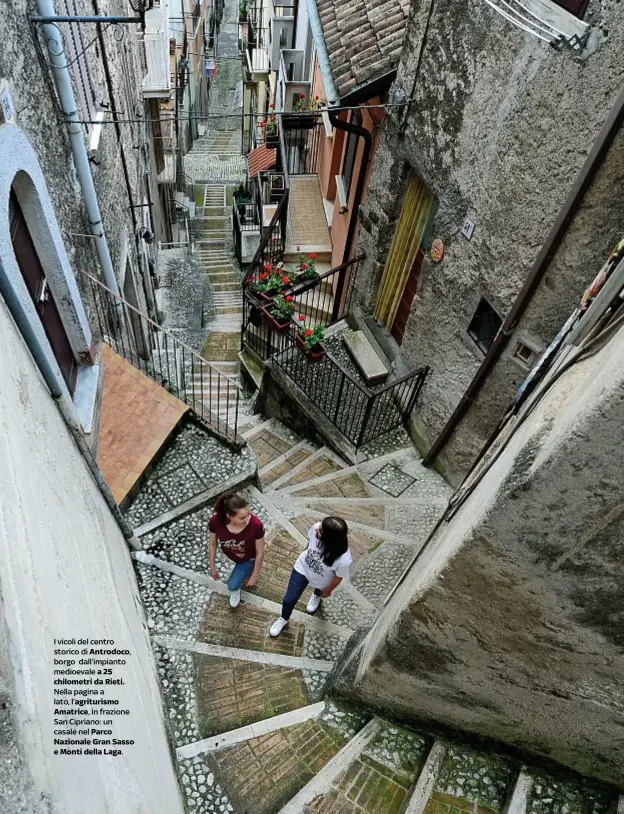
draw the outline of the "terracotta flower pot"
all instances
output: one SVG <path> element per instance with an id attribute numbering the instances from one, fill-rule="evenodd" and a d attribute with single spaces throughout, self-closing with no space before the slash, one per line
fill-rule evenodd
<path id="1" fill-rule="evenodd" d="M 300 334 L 296 334 L 296 342 L 298 346 L 305 354 L 311 362 L 320 362 L 326 354 L 326 350 L 321 344 L 317 343 L 312 350 L 307 350 L 305 346 L 305 342 L 303 338 Z"/>
<path id="2" fill-rule="evenodd" d="M 290 319 L 283 323 L 278 321 L 279 318 L 274 317 L 270 312 L 266 306 L 262 309 L 266 320 L 271 327 L 275 332 L 279 334 L 283 334 L 287 333 L 290 327 L 291 323 Z"/>

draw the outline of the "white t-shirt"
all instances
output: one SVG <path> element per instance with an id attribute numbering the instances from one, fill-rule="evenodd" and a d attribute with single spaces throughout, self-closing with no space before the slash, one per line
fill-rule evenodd
<path id="1" fill-rule="evenodd" d="M 324 563 L 321 550 L 321 543 L 316 536 L 317 524 L 308 531 L 308 548 L 301 553 L 294 566 L 294 570 L 305 576 L 314 588 L 323 589 L 329 586 L 335 576 L 349 580 L 349 566 L 352 562 L 352 556 L 348 550 L 334 561 L 331 567 Z"/>

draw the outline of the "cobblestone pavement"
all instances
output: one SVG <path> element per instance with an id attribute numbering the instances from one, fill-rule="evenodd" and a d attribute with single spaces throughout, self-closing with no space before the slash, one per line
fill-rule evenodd
<path id="1" fill-rule="evenodd" d="M 208 569 L 207 527 L 212 501 L 173 519 L 164 513 L 187 497 L 236 473 L 236 455 L 193 425 L 182 431 L 152 473 L 127 515 L 136 524 L 151 520 L 153 528 L 140 537 L 147 553 L 184 572 L 172 573 L 155 564 L 137 563 L 137 576 L 155 652 L 172 745 L 178 750 L 180 779 L 188 811 L 245 814 L 277 814 L 283 806 L 288 814 L 401 813 L 430 752 L 435 736 L 375 718 L 377 733 L 334 769 L 334 758 L 356 742 L 371 714 L 325 696 L 331 665 L 341 660 L 351 631 L 367 626 L 422 545 L 448 499 L 450 489 L 438 475 L 424 469 L 412 446 L 400 446 L 398 435 L 388 449 L 372 448 L 366 461 L 352 467 L 328 449 L 305 441 L 275 420 L 258 423 L 250 432 L 246 466 L 259 467 L 264 494 L 250 487 L 242 490 L 267 529 L 266 560 L 256 589 L 243 591 L 241 607 L 231 610 L 224 584 L 232 565 L 218 552 L 219 583 L 211 580 Z M 268 628 L 278 614 L 283 591 L 310 526 L 327 514 L 343 515 L 350 525 L 350 544 L 354 558 L 351 587 L 340 587 L 312 618 L 304 613 L 310 590 L 306 591 L 290 624 L 278 638 L 269 637 Z M 446 743 L 425 814 L 501 814 L 521 768 L 514 760 Z M 613 792 L 575 779 L 563 780 L 537 774 L 531 778 L 526 814 L 610 814 Z"/>
<path id="2" fill-rule="evenodd" d="M 127 510 L 127 518 L 138 531 L 144 550 L 136 558 L 136 575 L 154 651 L 170 740 L 176 755 L 181 790 L 187 812 L 199 814 L 401 814 L 425 765 L 435 778 L 425 814 L 501 814 L 522 768 L 512 758 L 477 752 L 389 722 L 326 694 L 333 667 L 343 659 L 352 632 L 366 630 L 409 564 L 415 559 L 446 505 L 452 490 L 436 473 L 424 468 L 404 429 L 396 429 L 362 448 L 358 465 L 349 465 L 331 450 L 300 437 L 275 420 L 255 416 L 242 399 L 239 428 L 249 442 L 241 453 L 231 450 L 191 420 L 183 426 L 150 472 Z M 186 173 L 195 180 L 196 217 L 190 225 L 195 252 L 191 261 L 169 253 L 163 273 L 165 323 L 227 376 L 237 378 L 241 307 L 240 272 L 233 259 L 227 185 L 245 179 L 247 166 L 240 152 L 240 120 L 226 117 L 239 111 L 236 90 L 242 67 L 236 58 L 238 3 L 226 0 L 215 83 L 211 87 L 210 111 L 223 117 L 207 121 L 207 130 L 184 160 Z M 309 527 L 331 513 L 347 519 L 354 562 L 350 583 L 340 586 L 312 617 L 305 613 L 310 589 L 304 593 L 288 626 L 277 639 L 270 636 L 294 562 L 305 545 Z M 243 588 L 241 605 L 231 609 L 226 584 L 232 565 L 218 550 L 216 564 L 219 580 L 212 580 L 208 565 L 208 523 L 217 492 L 226 485 L 243 493 L 266 528 L 265 562 L 256 588 Z M 564 780 L 536 773 L 528 777 L 527 814 L 609 814 L 614 793 L 572 777 Z M 360 377 L 338 334 L 330 340 L 331 349 L 356 378 Z M 200 393 L 214 384 L 210 376 L 193 382 Z M 227 399 L 217 407 L 223 418 L 233 419 Z M 338 399 L 338 392 L 327 392 L 327 400 Z"/>

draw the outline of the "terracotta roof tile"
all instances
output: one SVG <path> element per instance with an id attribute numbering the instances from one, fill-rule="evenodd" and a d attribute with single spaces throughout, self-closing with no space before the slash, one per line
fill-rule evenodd
<path id="1" fill-rule="evenodd" d="M 265 144 L 251 150 L 247 157 L 250 177 L 255 178 L 258 172 L 264 172 L 274 167 L 276 162 L 276 150 L 267 148 Z"/>
<path id="2" fill-rule="evenodd" d="M 380 77 L 397 67 L 404 38 L 411 0 L 323 0 L 316 0 L 335 84 L 341 96 L 361 85 Z"/>

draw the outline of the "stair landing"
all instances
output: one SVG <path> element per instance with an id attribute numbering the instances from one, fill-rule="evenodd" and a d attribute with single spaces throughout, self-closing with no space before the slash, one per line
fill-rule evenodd
<path id="1" fill-rule="evenodd" d="M 300 245 L 302 251 L 307 252 L 313 251 L 320 255 L 331 254 L 332 247 L 319 180 L 315 174 L 308 176 L 291 176 L 290 182 L 289 211 L 290 227 L 289 244 L 286 248 L 286 258 Z"/>
<path id="2" fill-rule="evenodd" d="M 107 344 L 103 344 L 104 383 L 98 449 L 98 464 L 118 504 L 125 499 L 187 411 L 188 407 L 157 384 L 111 349 Z"/>

